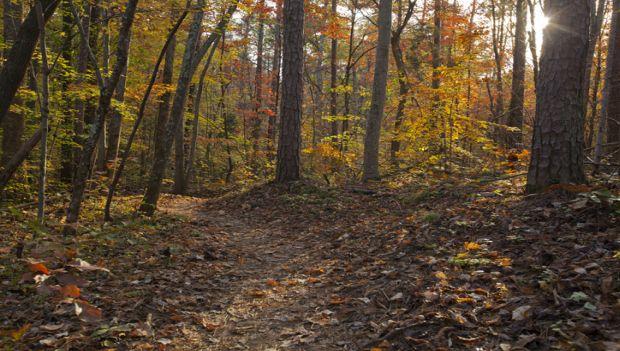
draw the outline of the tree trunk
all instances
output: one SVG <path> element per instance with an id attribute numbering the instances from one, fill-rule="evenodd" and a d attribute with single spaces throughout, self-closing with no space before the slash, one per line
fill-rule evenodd
<path id="1" fill-rule="evenodd" d="M 399 2 L 397 29 L 392 32 L 391 43 L 392 52 L 396 65 L 398 73 L 399 90 L 397 111 L 395 116 L 394 125 L 394 130 L 390 148 L 390 160 L 394 165 L 398 165 L 398 153 L 400 150 L 400 134 L 402 122 L 404 115 L 405 105 L 409 88 L 409 80 L 401 46 L 401 34 L 413 14 L 413 9 L 415 2 L 409 4 L 409 7 L 403 20 L 402 15 L 402 1 Z"/>
<path id="2" fill-rule="evenodd" d="M 609 113 L 611 92 L 615 86 L 614 82 L 620 75 L 620 66 L 616 65 L 619 59 L 620 54 L 617 50 L 619 43 L 618 36 L 620 33 L 620 0 L 613 0 L 612 20 L 611 20 L 608 44 L 608 50 L 606 60 L 607 63 L 604 84 L 602 92 L 601 111 L 599 119 L 594 157 L 594 173 L 598 172 L 604 151 L 603 147 L 605 131 L 609 133 L 608 126 L 608 119 Z"/>
<path id="3" fill-rule="evenodd" d="M 252 129 L 253 149 L 254 157 L 256 157 L 259 150 L 262 125 L 263 113 L 262 107 L 263 103 L 262 89 L 263 79 L 263 52 L 264 36 L 265 18 L 263 9 L 265 5 L 264 0 L 260 0 L 258 4 L 259 13 L 258 20 L 257 48 L 256 59 L 255 82 L 255 102 Z"/>
<path id="4" fill-rule="evenodd" d="M 586 181 L 583 168 L 584 148 L 583 136 L 584 110 L 582 102 L 583 82 L 585 75 L 588 36 L 589 14 L 589 2 L 581 0 L 548 0 L 545 10 L 550 24 L 545 28 L 540 68 L 531 156 L 526 189 L 528 193 L 538 192 L 553 184 L 564 183 L 582 183 Z"/>
<path id="5" fill-rule="evenodd" d="M 275 182 L 283 183 L 300 180 L 301 122 L 303 95 L 303 67 L 304 57 L 303 53 L 304 41 L 304 0 L 284 0 L 283 15 L 283 64 L 282 95 L 279 139 L 276 164 L 276 173 Z"/>
<path id="6" fill-rule="evenodd" d="M 63 128 L 67 136 L 61 140 L 61 155 L 59 175 L 60 181 L 66 184 L 71 184 L 74 168 L 74 163 L 73 148 L 71 140 L 74 137 L 72 133 L 73 121 L 75 117 L 71 108 L 73 103 L 69 90 L 72 78 L 67 77 L 63 77 L 61 81 L 61 85 L 63 100 L 62 104 L 64 117 L 63 115 L 62 120 Z M 63 24 L 62 28 L 64 39 L 61 56 L 67 66 L 71 66 L 73 51 L 72 43 L 73 35 L 73 26 L 70 5 L 68 0 L 63 0 L 63 15 L 62 20 Z"/>
<path id="7" fill-rule="evenodd" d="M 598 97 L 599 89 L 601 81 L 602 73 L 602 45 L 600 45 L 600 38 L 596 58 L 596 62 L 593 86 L 592 92 L 590 100 L 590 116 L 587 120 L 588 126 L 587 130 L 587 134 L 585 146 L 587 148 L 591 148 L 593 143 L 595 132 L 594 134 L 595 123 L 597 119 L 598 113 L 598 107 L 599 101 Z"/>
<path id="8" fill-rule="evenodd" d="M 47 142 L 49 118 L 49 68 L 47 56 L 44 10 L 39 0 L 35 5 L 40 35 L 39 40 L 39 50 L 41 54 L 41 70 L 40 113 L 41 114 L 40 129 L 42 132 L 39 171 L 38 207 L 37 216 L 38 222 L 41 226 L 44 222 L 45 190 L 47 171 L 47 155 L 48 149 Z"/>
<path id="9" fill-rule="evenodd" d="M 24 77 L 26 70 L 30 65 L 31 59 L 38 41 L 39 34 L 36 11 L 33 7 L 21 25 L 0 72 L 0 124 L 5 120 L 11 104 Z M 43 0 L 41 4 L 44 10 L 44 20 L 47 22 L 52 16 L 61 0 Z"/>
<path id="10" fill-rule="evenodd" d="M 108 128 L 107 134 L 108 140 L 107 139 L 106 162 L 106 167 L 110 172 L 115 168 L 118 156 L 122 123 L 122 114 L 117 108 L 112 113 Z M 123 70 L 116 89 L 115 98 L 119 103 L 123 103 L 125 94 L 128 63 L 127 63 Z M 131 37 L 129 39 L 131 43 Z"/>
<path id="11" fill-rule="evenodd" d="M 539 69 L 539 62 L 537 50 L 536 36 L 535 25 L 535 5 L 532 0 L 527 0 L 530 14 L 530 21 L 531 29 L 528 34 L 528 39 L 533 65 L 534 86 L 536 90 L 538 81 Z"/>
<path id="12" fill-rule="evenodd" d="M 607 0 L 598 0 L 598 9 L 595 5 L 595 0 L 591 0 L 590 3 L 591 9 L 590 26 L 586 62 L 586 66 L 583 87 L 583 98 L 584 108 L 587 113 L 589 98 L 590 95 L 591 74 L 593 63 L 594 55 L 598 40 L 600 35 L 605 13 L 605 9 L 607 4 Z"/>
<path id="13" fill-rule="evenodd" d="M 366 125 L 366 133 L 364 143 L 363 180 L 366 181 L 379 178 L 379 148 L 381 128 L 381 124 L 384 112 L 386 97 L 386 90 L 389 60 L 390 40 L 392 12 L 392 0 L 381 0 L 379 5 L 378 26 L 379 31 L 375 58 L 376 60 L 375 64 L 371 103 Z"/>
<path id="14" fill-rule="evenodd" d="M 5 165 L 12 157 L 21 146 L 24 129 L 24 119 L 22 113 L 12 111 L 8 110 L 6 119 L 2 124 L 2 156 L 0 160 L 0 165 Z M 13 45 L 21 22 L 22 12 L 22 2 L 13 0 L 3 0 L 3 27 L 4 45 Z M 16 96 L 14 104 L 22 104 Z M 6 49 L 4 55 L 7 58 L 9 54 L 9 50 Z"/>
<path id="15" fill-rule="evenodd" d="M 607 62 L 611 69 L 611 74 L 609 77 L 609 92 L 607 113 L 605 116 L 601 115 L 601 118 L 606 118 L 607 130 L 607 144 L 614 144 L 607 150 L 614 162 L 620 162 L 620 145 L 616 144 L 620 141 L 620 41 L 617 36 L 620 32 L 620 22 L 617 18 L 614 24 L 613 32 L 614 37 L 613 42 L 610 40 L 609 50 L 613 51 L 612 60 Z M 614 15 L 620 10 L 620 1 L 614 0 Z"/>
<path id="16" fill-rule="evenodd" d="M 515 148 L 519 149 L 523 148 L 523 135 L 522 131 L 523 127 L 524 97 L 525 68 L 526 52 L 526 36 L 525 32 L 526 20 L 526 4 L 525 0 L 517 0 L 516 5 L 515 39 L 513 53 L 513 66 L 512 79 L 511 98 L 507 124 L 508 127 L 517 128 L 518 130 L 507 132 L 507 146 L 510 148 Z"/>
<path id="17" fill-rule="evenodd" d="M 39 129 L 25 142 L 24 142 L 20 148 L 7 163 L 3 166 L 2 173 L 0 173 L 0 191 L 4 190 L 6 186 L 12 178 L 14 174 L 31 152 L 36 146 L 40 141 L 43 133 L 41 129 Z"/>
<path id="18" fill-rule="evenodd" d="M 153 151 L 154 149 L 153 159 L 164 152 L 165 146 L 160 142 L 165 135 L 167 122 L 169 118 L 172 93 L 169 91 L 165 91 L 160 97 L 157 118 L 153 138 L 154 142 Z M 169 86 L 172 84 L 174 65 L 174 61 L 176 45 L 176 34 L 171 39 L 171 40 L 166 50 L 165 59 L 161 83 Z"/>
<path id="19" fill-rule="evenodd" d="M 99 101 L 96 113 L 96 118 L 90 129 L 88 138 L 82 151 L 80 162 L 77 167 L 72 189 L 72 193 L 63 230 L 63 235 L 74 235 L 77 231 L 77 225 L 86 186 L 86 182 L 89 177 L 92 165 L 92 157 L 96 147 L 97 140 L 99 139 L 105 119 L 109 111 L 112 97 L 122 73 L 126 65 L 128 57 L 130 32 L 134 19 L 137 6 L 138 0 L 128 0 L 122 22 L 118 37 L 118 45 L 116 53 L 116 61 L 111 75 L 100 91 Z"/>
<path id="20" fill-rule="evenodd" d="M 332 141 L 337 141 L 338 132 L 337 109 L 337 94 L 336 90 L 337 86 L 337 52 L 338 42 L 336 37 L 336 33 L 330 33 L 332 36 L 331 40 L 330 61 L 330 106 L 331 130 L 330 134 L 332 137 Z M 331 23 L 337 23 L 337 0 L 331 0 Z"/>
<path id="21" fill-rule="evenodd" d="M 150 94 L 155 83 L 161 62 L 165 59 L 167 65 L 170 64 L 169 69 L 164 68 L 164 75 L 169 74 L 170 81 L 172 77 L 172 65 L 174 57 L 174 49 L 169 50 L 170 46 L 173 46 L 175 41 L 175 34 L 183 22 L 189 12 L 189 8 L 190 2 L 188 1 L 186 8 L 170 31 L 164 45 L 161 50 L 152 72 L 149 84 L 142 99 L 138 113 L 132 129 L 128 137 L 126 145 L 120 162 L 118 166 L 115 170 L 114 176 L 109 188 L 104 211 L 104 221 L 112 221 L 111 212 L 111 204 L 116 188 L 128 159 L 132 144 L 144 115 L 146 107 Z M 156 146 L 160 144 L 156 142 Z"/>
<path id="22" fill-rule="evenodd" d="M 238 2 L 235 0 L 228 8 L 226 13 L 202 46 L 196 49 L 200 33 L 200 29 L 204 15 L 202 11 L 195 12 L 193 21 L 188 34 L 188 38 L 171 110 L 171 114 L 166 127 L 166 131 L 161 141 L 163 149 L 161 153 L 157 154 L 156 153 L 147 184 L 146 191 L 139 209 L 140 212 L 150 216 L 154 213 L 161 191 L 161 184 L 163 177 L 172 149 L 172 145 L 177 128 L 181 127 L 184 116 L 186 102 L 190 84 L 193 76 L 199 63 L 211 46 L 217 37 L 223 32 L 232 16 L 236 10 Z M 204 7 L 204 1 L 200 1 L 200 7 Z"/>
<path id="23" fill-rule="evenodd" d="M 271 87 L 273 98 L 272 110 L 268 119 L 268 150 L 272 155 L 274 148 L 275 150 L 276 122 L 278 112 L 280 93 L 280 80 L 282 39 L 281 36 L 282 8 L 282 0 L 276 0 L 276 21 L 274 25 L 274 48 L 273 65 Z"/>

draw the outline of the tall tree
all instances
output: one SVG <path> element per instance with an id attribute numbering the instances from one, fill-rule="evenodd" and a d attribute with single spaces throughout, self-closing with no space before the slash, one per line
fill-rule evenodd
<path id="1" fill-rule="evenodd" d="M 410 86 L 407 68 L 405 64 L 404 57 L 401 46 L 401 39 L 402 33 L 413 14 L 416 1 L 409 1 L 408 7 L 403 18 L 402 4 L 402 0 L 399 0 L 398 5 L 397 27 L 392 31 L 391 42 L 392 53 L 397 67 L 399 88 L 398 97 L 398 104 L 396 114 L 394 121 L 394 134 L 391 143 L 390 154 L 390 158 L 393 163 L 398 164 L 397 155 L 400 150 L 400 139 L 401 127 L 404 115 L 405 106 Z"/>
<path id="2" fill-rule="evenodd" d="M 276 126 L 276 121 L 279 107 L 280 93 L 280 77 L 282 49 L 282 37 L 281 33 L 282 11 L 282 0 L 276 0 L 275 5 L 276 3 L 275 13 L 276 11 L 276 17 L 273 29 L 274 39 L 273 70 L 272 68 L 271 88 L 273 96 L 273 103 L 271 112 L 268 119 L 268 128 L 267 132 L 268 136 L 269 149 L 271 154 L 275 146 Z"/>
<path id="3" fill-rule="evenodd" d="M 191 80 L 200 62 L 217 38 L 221 35 L 237 8 L 238 0 L 234 0 L 215 28 L 202 45 L 197 47 L 200 34 L 200 30 L 204 14 L 201 10 L 196 11 L 190 29 L 178 80 L 169 118 L 164 136 L 162 139 L 163 149 L 161 154 L 156 154 L 147 183 L 146 190 L 139 211 L 147 215 L 152 215 L 155 211 L 161 190 L 161 184 L 172 148 L 172 144 L 177 128 L 181 128 Z M 204 0 L 199 0 L 199 9 L 204 8 Z"/>
<path id="4" fill-rule="evenodd" d="M 284 0 L 283 11 L 283 43 L 282 96 L 280 112 L 280 127 L 276 166 L 276 173 L 275 182 L 283 183 L 300 180 L 301 127 L 301 122 L 303 95 L 303 64 L 304 56 L 303 52 L 304 42 L 304 0 Z"/>
<path id="5" fill-rule="evenodd" d="M 263 55 L 265 24 L 265 5 L 264 0 L 260 0 L 257 7 L 258 13 L 258 25 L 255 76 L 255 95 L 254 99 L 255 101 L 252 131 L 253 146 L 254 158 L 259 149 L 263 115 L 263 62 L 264 60 Z"/>
<path id="6" fill-rule="evenodd" d="M 38 41 L 39 34 L 36 9 L 32 8 L 19 28 L 13 44 L 6 57 L 0 73 L 0 124 L 4 121 L 9 110 L 11 104 L 23 79 L 27 69 L 30 65 L 31 59 Z M 51 18 L 60 2 L 60 0 L 45 0 L 40 3 L 44 11 L 44 21 L 46 22 Z"/>
<path id="7" fill-rule="evenodd" d="M 109 173 L 115 167 L 119 151 L 122 120 L 122 114 L 119 109 L 115 109 L 113 112 L 109 122 L 107 133 L 107 146 L 105 160 L 106 158 L 106 168 L 113 164 L 113 167 L 108 169 Z M 128 61 L 123 70 L 117 86 L 114 98 L 120 103 L 124 102 L 126 88 L 127 72 L 129 61 Z"/>
<path id="8" fill-rule="evenodd" d="M 549 19 L 549 24 L 544 30 L 544 35 L 537 92 L 536 113 L 532 143 L 531 160 L 528 173 L 526 191 L 531 193 L 540 191 L 550 185 L 558 183 L 585 183 L 583 164 L 584 144 L 583 140 L 584 110 L 582 102 L 583 82 L 585 75 L 590 7 L 589 2 L 581 0 L 547 0 L 544 13 Z"/>
<path id="9" fill-rule="evenodd" d="M 2 156 L 0 160 L 0 165 L 5 165 L 12 157 L 21 146 L 24 129 L 24 118 L 22 113 L 9 110 L 6 119 L 2 124 Z M 22 1 L 8 0 L 3 0 L 3 37 L 5 45 L 13 45 L 21 22 L 22 12 Z M 7 47 L 4 53 L 4 57 L 8 57 L 9 51 Z M 14 104 L 22 103 L 16 98 Z"/>
<path id="10" fill-rule="evenodd" d="M 620 75 L 620 65 L 616 64 L 619 61 L 620 51 L 618 51 L 620 38 L 617 37 L 620 35 L 620 0 L 613 0 L 612 18 L 611 20 L 606 61 L 607 62 L 603 89 L 602 94 L 601 109 L 597 131 L 597 136 L 594 155 L 594 173 L 597 173 L 603 156 L 604 148 L 604 136 L 609 124 L 609 112 L 611 92 Z"/>
<path id="11" fill-rule="evenodd" d="M 112 97 L 124 68 L 126 65 L 128 57 L 130 34 L 136 11 L 138 0 L 128 0 L 119 31 L 115 65 L 110 77 L 104 82 L 99 71 L 97 75 L 100 83 L 100 91 L 98 105 L 96 112 L 95 119 L 90 127 L 88 139 L 84 145 L 79 164 L 77 165 L 75 177 L 73 182 L 71 198 L 67 211 L 65 223 L 63 230 L 64 235 L 74 235 L 77 231 L 77 225 L 80 213 L 86 186 L 86 182 L 89 177 L 92 168 L 93 154 L 102 131 L 105 120 L 110 108 Z M 89 55 L 92 61 L 96 61 L 92 52 L 89 48 Z M 81 31 L 84 36 L 83 27 Z"/>
<path id="12" fill-rule="evenodd" d="M 613 41 L 611 38 L 609 47 L 611 59 L 608 63 L 612 73 L 608 77 L 609 81 L 608 102 L 607 112 L 605 116 L 601 115 L 601 118 L 606 118 L 607 132 L 607 143 L 609 146 L 609 152 L 615 161 L 620 162 L 620 38 L 618 38 L 620 31 L 620 20 L 616 19 L 613 23 L 614 27 L 610 35 L 614 36 Z M 618 11 L 620 11 L 620 1 L 614 0 L 614 7 L 613 5 L 614 16 L 618 16 Z"/>
<path id="13" fill-rule="evenodd" d="M 269 146 L 269 151 L 273 150 L 276 142 L 276 117 L 278 114 L 278 110 L 280 99 L 280 71 L 282 60 L 282 30 L 281 26 L 282 20 L 282 0 L 276 0 L 276 6 L 275 10 L 276 14 L 276 20 L 273 27 L 273 67 L 271 81 L 271 91 L 273 95 L 273 104 L 269 116 L 267 128 L 267 135 Z"/>
<path id="14" fill-rule="evenodd" d="M 331 39 L 330 62 L 330 108 L 331 128 L 330 135 L 334 138 L 338 135 L 337 102 L 337 58 L 338 42 L 336 33 L 330 33 L 332 37 Z M 333 24 L 332 29 L 337 27 L 338 21 L 337 4 L 337 0 L 331 0 L 331 6 L 330 19 Z"/>
<path id="15" fill-rule="evenodd" d="M 376 59 L 375 66 L 370 109 L 367 116 L 366 131 L 364 142 L 364 157 L 363 180 L 366 181 L 379 178 L 379 147 L 381 128 L 386 98 L 386 92 L 388 71 L 392 14 L 392 0 L 381 0 L 379 4 L 378 24 L 378 37 L 375 58 Z"/>
<path id="16" fill-rule="evenodd" d="M 507 146 L 511 148 L 523 148 L 523 135 L 522 130 L 523 126 L 525 74 L 526 46 L 526 0 L 517 0 L 515 7 L 515 16 L 516 18 L 514 31 L 515 33 L 515 39 L 513 51 L 513 62 L 512 83 L 510 104 L 507 122 L 507 126 L 519 129 L 507 133 Z"/>

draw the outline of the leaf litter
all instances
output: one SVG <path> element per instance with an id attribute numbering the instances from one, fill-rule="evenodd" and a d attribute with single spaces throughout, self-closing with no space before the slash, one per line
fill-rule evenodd
<path id="1" fill-rule="evenodd" d="M 268 185 L 210 200 L 167 195 L 157 226 L 137 225 L 131 232 L 120 226 L 117 234 L 94 233 L 79 239 L 79 250 L 34 255 L 25 261 L 10 256 L 10 249 L 1 258 L 3 291 L 0 296 L 0 337 L 15 349 L 44 348 L 74 350 L 96 349 L 181 350 L 548 350 L 561 349 L 616 350 L 620 347 L 619 308 L 620 251 L 618 218 L 605 204 L 557 191 L 523 198 L 519 184 L 506 182 L 483 185 L 445 180 L 440 184 L 410 184 L 376 183 L 363 192 L 300 183 L 289 189 Z M 423 192 L 431 194 L 413 204 L 407 196 Z"/>

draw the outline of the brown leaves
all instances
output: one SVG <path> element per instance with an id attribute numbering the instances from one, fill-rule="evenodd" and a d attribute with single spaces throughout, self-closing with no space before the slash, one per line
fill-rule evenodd
<path id="1" fill-rule="evenodd" d="M 76 300 L 74 304 L 75 304 L 75 312 L 79 319 L 84 322 L 90 323 L 94 323 L 99 322 L 102 318 L 102 310 L 98 308 L 83 300 Z"/>

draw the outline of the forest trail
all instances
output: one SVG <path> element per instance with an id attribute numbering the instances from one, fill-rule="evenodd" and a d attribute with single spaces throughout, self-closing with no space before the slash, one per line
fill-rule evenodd
<path id="1" fill-rule="evenodd" d="M 0 256 L 1 271 L 0 318 L 28 327 L 10 350 L 30 350 L 46 346 L 64 350 L 344 350 L 348 351 L 582 349 L 598 351 L 616 350 L 620 343 L 617 328 L 620 261 L 618 216 L 600 200 L 606 194 L 591 192 L 585 197 L 560 192 L 528 197 L 521 195 L 522 184 L 511 179 L 487 185 L 472 181 L 458 181 L 424 185 L 421 181 L 397 186 L 385 183 L 359 188 L 333 188 L 301 183 L 286 188 L 268 184 L 210 199 L 165 195 L 156 218 L 118 218 L 115 223 L 85 233 L 78 238 L 78 258 L 69 259 L 52 237 L 37 244 L 37 250 L 28 250 L 26 262 L 41 262 L 51 271 L 43 284 L 34 284 L 33 266 L 11 255 Z M 77 284 L 80 290 L 62 290 L 59 285 Z M 97 263 L 92 266 L 77 259 Z"/>
<path id="2" fill-rule="evenodd" d="M 275 226 L 253 227 L 242 217 L 235 217 L 222 210 L 205 209 L 207 201 L 199 201 L 188 204 L 184 201 L 177 202 L 165 210 L 171 213 L 188 216 L 211 231 L 216 231 L 227 244 L 220 248 L 220 253 L 207 253 L 229 268 L 210 277 L 208 282 L 213 292 L 207 304 L 192 312 L 197 314 L 206 331 L 189 332 L 182 338 L 172 341 L 179 349 L 238 350 L 282 350 L 298 344 L 305 350 L 327 350 L 350 344 L 351 340 L 339 340 L 337 335 L 330 335 L 330 324 L 335 322 L 326 300 L 334 289 L 333 285 L 324 283 L 317 276 L 326 273 L 319 268 L 322 260 L 333 260 L 338 258 L 324 255 L 320 249 L 320 238 L 308 233 L 287 232 Z"/>

